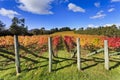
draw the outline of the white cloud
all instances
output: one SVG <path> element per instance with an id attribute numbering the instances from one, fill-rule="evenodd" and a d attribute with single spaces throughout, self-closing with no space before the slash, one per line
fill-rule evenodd
<path id="1" fill-rule="evenodd" d="M 102 26 L 106 27 L 104 26 L 110 26 L 114 24 L 106 24 Z"/>
<path id="2" fill-rule="evenodd" d="M 116 9 L 115 8 L 112 8 L 108 9 L 108 12 L 112 12 Z"/>
<path id="3" fill-rule="evenodd" d="M 120 0 L 111 0 L 111 2 L 120 2 Z"/>
<path id="4" fill-rule="evenodd" d="M 65 3 L 70 1 L 69 0 L 57 0 L 61 3 Z"/>
<path id="5" fill-rule="evenodd" d="M 120 24 L 114 23 L 113 24 L 111 23 L 112 24 L 107 24 L 103 25 L 104 27 L 108 26 L 112 26 L 114 24 L 118 27 L 120 26 Z"/>
<path id="6" fill-rule="evenodd" d="M 92 24 L 88 24 L 88 27 L 95 28 L 99 26 L 97 26 Z"/>
<path id="7" fill-rule="evenodd" d="M 21 15 L 15 11 L 11 10 L 8 10 L 4 8 L 1 8 L 0 11 L 0 15 L 10 17 L 8 18 L 12 18 L 16 15 Z"/>
<path id="8" fill-rule="evenodd" d="M 69 2 L 69 0 L 55 0 L 53 1 L 57 4 L 60 4 Z"/>
<path id="9" fill-rule="evenodd" d="M 95 16 L 89 17 L 92 19 L 103 18 L 107 15 L 105 14 L 104 14 L 102 10 L 98 12 L 97 12 Z"/>
<path id="10" fill-rule="evenodd" d="M 97 2 L 93 4 L 97 7 L 100 7 L 100 3 L 98 2 Z"/>
<path id="11" fill-rule="evenodd" d="M 66 2 L 69 2 L 69 0 L 57 0 L 64 3 Z"/>
<path id="12" fill-rule="evenodd" d="M 34 13 L 35 14 L 53 14 L 53 12 L 49 10 L 53 7 L 51 7 L 51 2 L 52 4 L 53 0 L 19 0 L 20 5 L 18 7 L 22 10 Z"/>
<path id="13" fill-rule="evenodd" d="M 68 6 L 69 10 L 73 11 L 74 12 L 85 12 L 85 9 L 81 8 L 81 7 L 76 5 L 72 3 L 69 3 Z"/>

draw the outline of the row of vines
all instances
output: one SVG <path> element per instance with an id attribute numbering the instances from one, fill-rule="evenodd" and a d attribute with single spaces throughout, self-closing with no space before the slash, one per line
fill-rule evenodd
<path id="1" fill-rule="evenodd" d="M 103 46 L 105 38 L 107 41 L 108 39 L 108 44 L 109 48 L 114 49 L 119 49 L 120 45 L 120 39 L 118 36 L 117 38 L 113 37 L 109 38 L 104 36 L 98 36 L 94 35 L 96 36 L 91 35 L 93 36 L 89 35 L 80 35 L 78 36 L 52 36 L 53 49 L 56 54 L 57 50 L 65 48 L 67 48 L 67 50 L 68 52 L 72 50 L 74 47 L 75 49 L 76 43 L 76 38 L 80 38 L 80 43 L 81 47 L 85 49 L 92 50 L 99 48 L 102 48 L 104 45 Z M 34 49 L 35 51 L 39 50 L 38 51 L 44 52 L 48 50 L 48 46 L 47 48 L 48 42 L 48 37 L 50 36 L 45 35 L 43 36 L 19 36 L 19 43 L 20 45 L 25 47 L 28 48 Z M 13 43 L 14 40 L 12 36 L 3 36 L 1 37 L 0 38 L 0 48 L 8 48 L 14 45 L 14 41 Z"/>

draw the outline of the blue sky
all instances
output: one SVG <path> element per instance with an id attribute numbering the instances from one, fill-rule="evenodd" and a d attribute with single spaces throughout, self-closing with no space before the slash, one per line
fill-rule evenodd
<path id="1" fill-rule="evenodd" d="M 104 25 L 108 25 L 115 24 L 120 25 L 120 0 L 0 0 L 0 20 L 4 23 L 5 23 L 8 29 L 11 23 L 11 19 L 15 16 L 19 18 L 25 18 L 26 22 L 26 26 L 27 25 L 29 29 L 45 27 L 47 29 L 58 27 L 58 28 L 67 26 L 72 28 L 89 27 L 95 27 Z"/>

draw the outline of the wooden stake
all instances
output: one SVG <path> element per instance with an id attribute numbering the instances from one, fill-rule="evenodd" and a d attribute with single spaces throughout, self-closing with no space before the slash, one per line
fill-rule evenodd
<path id="1" fill-rule="evenodd" d="M 52 38 L 50 37 L 48 38 L 48 42 L 49 54 L 49 72 L 52 72 Z"/>
<path id="2" fill-rule="evenodd" d="M 14 42 L 15 54 L 15 60 L 16 72 L 18 76 L 21 71 L 20 66 L 20 64 L 19 51 L 19 47 L 18 44 L 19 46 L 18 40 L 18 36 L 16 35 L 14 35 Z"/>
<path id="3" fill-rule="evenodd" d="M 80 38 L 77 38 L 77 64 L 78 70 L 81 70 L 81 63 L 80 56 L 81 58 L 80 51 Z"/>
<path id="4" fill-rule="evenodd" d="M 104 52 L 105 64 L 105 69 L 109 70 L 109 60 L 108 47 L 108 41 L 106 40 L 104 40 Z"/>

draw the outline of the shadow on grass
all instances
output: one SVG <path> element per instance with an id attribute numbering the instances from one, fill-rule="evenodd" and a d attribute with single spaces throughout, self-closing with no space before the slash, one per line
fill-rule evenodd
<path id="1" fill-rule="evenodd" d="M 0 55 L 1 56 L 5 58 L 10 59 L 14 61 L 16 60 L 14 59 L 9 57 L 10 54 L 12 57 L 15 57 L 15 54 L 12 52 L 10 52 L 6 50 L 0 49 L 1 54 Z M 30 58 L 20 55 L 20 58 L 27 59 L 25 60 L 31 61 L 35 63 L 39 63 L 38 62 L 37 60 L 34 60 Z M 4 55 L 5 53 L 7 55 Z M 4 54 L 2 54 L 3 52 Z"/>
<path id="2" fill-rule="evenodd" d="M 33 52 L 24 47 L 21 48 L 26 52 L 36 57 L 39 57 L 39 58 L 46 59 L 44 61 L 38 61 L 25 56 L 26 56 L 20 55 L 20 58 L 24 59 L 24 60 L 30 61 L 34 63 L 42 63 L 42 62 L 45 62 L 49 60 L 47 57 L 40 56 L 35 54 Z M 15 62 L 15 55 L 14 52 L 11 52 L 4 49 L 0 49 L 0 56 L 1 56 L 7 59 L 9 59 L 9 61 L 12 61 Z M 48 64 L 47 65 L 43 65 L 39 67 L 44 67 L 44 66 L 47 66 Z M 35 68 L 30 69 L 30 70 L 35 69 Z M 29 70 L 29 69 L 28 69 Z"/>
<path id="3" fill-rule="evenodd" d="M 1 78 L 0 78 L 0 80 L 5 80 Z"/>
<path id="4" fill-rule="evenodd" d="M 53 71 L 57 71 L 68 67 L 76 63 L 77 62 L 72 62 L 72 63 L 61 67 L 56 69 L 51 70 Z"/>
<path id="5" fill-rule="evenodd" d="M 116 68 L 120 66 L 120 62 L 117 62 L 115 65 L 110 67 L 110 70 Z"/>
<path id="6" fill-rule="evenodd" d="M 53 71 L 57 71 L 70 66 L 76 63 L 76 61 L 75 59 L 74 62 L 71 63 L 67 65 L 63 66 L 61 64 L 62 62 L 69 61 L 73 60 L 74 59 L 61 58 L 63 57 L 60 58 L 58 58 L 63 60 L 59 60 L 53 59 L 52 65 L 53 64 L 57 64 L 55 65 L 60 64 L 61 66 L 62 67 L 55 69 L 53 69 Z M 45 67 L 49 66 L 48 65 L 48 62 L 47 64 L 41 65 L 36 67 L 30 68 L 26 67 L 28 68 L 25 69 L 21 71 L 29 71 L 40 68 Z M 44 61 L 43 60 L 43 62 L 44 62 Z"/>
<path id="7" fill-rule="evenodd" d="M 68 67 L 74 64 L 77 64 L 77 60 L 75 58 L 71 58 L 71 59 L 60 57 L 59 57 L 55 58 L 55 59 L 59 58 L 57 59 L 63 59 L 60 61 L 61 60 L 56 60 L 52 59 L 54 60 L 53 64 L 56 64 L 56 68 L 58 63 L 59 64 L 60 64 L 61 67 L 56 69 L 53 69 L 53 71 L 57 71 Z M 96 64 L 88 65 L 85 67 L 81 69 L 84 70 L 97 65 L 99 63 L 94 63 Z M 84 62 L 93 61 L 95 59 L 89 59 L 81 58 L 82 62 L 81 60 L 82 64 Z M 62 66 L 61 62 L 65 62 L 63 61 L 75 61 L 71 63 L 68 63 L 68 65 Z"/>
<path id="8" fill-rule="evenodd" d="M 11 69 L 16 67 L 10 67 L 8 68 L 0 68 L 0 70 L 6 70 Z"/>
<path id="9" fill-rule="evenodd" d="M 73 64 L 77 64 L 76 60 L 78 59 L 70 58 L 71 59 L 67 58 L 59 57 L 55 57 L 55 59 L 53 59 L 53 64 L 60 64 L 61 67 L 56 69 L 53 69 L 53 71 L 57 71 L 63 69 L 72 65 Z M 31 51 L 26 48 L 22 46 L 21 45 L 21 49 L 30 54 L 36 57 L 41 58 L 46 60 L 42 61 L 38 61 L 25 56 L 20 55 L 20 58 L 22 58 L 26 60 L 31 61 L 35 63 L 40 63 L 45 62 L 49 60 L 47 57 L 40 56 Z M 100 63 L 104 63 L 104 59 L 103 58 L 93 57 L 91 58 L 93 59 L 89 59 L 81 58 L 81 61 L 82 63 L 92 61 L 95 63 L 90 65 L 88 63 L 87 66 L 83 67 L 82 70 L 89 69 L 91 67 L 93 67 Z M 0 56 L 4 57 L 5 58 L 10 60 L 11 61 L 15 61 L 14 56 L 16 55 L 14 53 L 3 49 L 0 49 Z M 110 66 L 110 70 L 111 69 L 117 68 L 120 64 L 120 61 L 117 61 L 117 59 L 113 60 L 110 59 L 110 62 L 115 62 L 116 64 L 112 66 Z M 45 67 L 49 65 L 47 64 L 43 65 L 41 65 L 41 66 L 28 69 L 28 68 L 24 70 L 30 71 L 28 70 L 33 70 L 41 67 Z M 65 62 L 63 61 L 75 61 L 72 63 L 68 63 L 68 65 L 62 66 L 61 62 Z M 57 59 L 61 59 L 62 60 L 57 60 Z"/>
<path id="10" fill-rule="evenodd" d="M 29 50 L 27 50 L 29 49 L 25 47 L 21 45 L 20 44 L 20 48 L 26 52 L 36 57 L 42 58 L 43 59 L 47 59 L 48 61 L 48 58 L 46 57 L 40 56 L 34 53 L 33 51 Z"/>
<path id="11" fill-rule="evenodd" d="M 15 59 L 3 54 L 0 54 L 0 56 L 4 57 L 5 58 L 10 60 L 11 61 L 15 61 Z"/>
<path id="12" fill-rule="evenodd" d="M 40 57 L 36 54 L 33 54 L 35 53 L 30 50 L 27 50 L 29 49 L 25 47 L 21 45 L 20 44 L 20 49 L 21 49 L 30 54 L 36 57 Z"/>
<path id="13" fill-rule="evenodd" d="M 48 62 L 47 64 L 42 65 L 32 68 L 28 68 L 28 67 L 25 69 L 21 71 L 29 71 L 40 68 L 47 67 L 48 66 Z M 60 58 L 63 60 L 55 60 L 54 58 L 52 64 L 60 64 L 65 61 L 68 61 L 73 59 Z M 64 66 L 58 69 L 56 69 L 52 70 L 55 71 L 56 70 L 56 71 L 63 68 L 68 67 L 73 64 L 72 62 L 71 64 Z M 47 61 L 43 61 L 41 62 L 45 62 Z M 75 63 L 77 62 L 73 62 Z M 61 65 L 61 66 L 62 66 L 63 65 Z"/>
<path id="14" fill-rule="evenodd" d="M 74 58 L 68 58 L 58 57 L 54 57 L 60 59 L 71 60 L 77 60 Z"/>
<path id="15" fill-rule="evenodd" d="M 89 65 L 81 69 L 81 70 L 90 69 L 88 68 L 93 67 L 97 65 L 99 63 L 94 63 L 96 64 Z"/>
<path id="16" fill-rule="evenodd" d="M 23 71 L 29 71 L 34 70 L 40 68 L 47 67 L 48 65 L 49 64 L 46 64 L 42 65 L 34 67 L 28 67 L 22 70 Z"/>
<path id="17" fill-rule="evenodd" d="M 120 59 L 118 58 L 112 58 L 116 60 L 110 60 L 110 62 L 115 62 L 115 65 L 111 66 L 110 68 L 111 69 L 109 70 L 114 69 L 120 66 Z M 118 60 L 119 60 L 119 61 L 118 62 Z"/>
<path id="18" fill-rule="evenodd" d="M 87 65 L 88 66 L 86 66 L 80 69 L 83 70 L 88 69 L 95 66 L 100 63 L 102 62 L 98 62 L 96 59 L 98 58 L 93 57 L 95 58 L 89 59 L 81 58 L 81 62 Z M 85 62 L 91 62 L 91 61 L 95 62 L 92 64 L 88 64 Z"/>
<path id="19" fill-rule="evenodd" d="M 32 68 L 27 68 L 21 71 L 29 71 L 34 70 L 39 68 L 40 67 L 36 67 Z"/>
<path id="20" fill-rule="evenodd" d="M 81 61 L 82 63 L 89 62 L 93 61 L 95 63 L 91 64 L 92 65 L 85 63 L 88 65 L 84 67 L 83 66 L 82 70 L 89 69 L 91 67 L 93 67 L 100 63 L 103 63 L 104 61 L 104 59 L 102 58 L 92 57 L 94 58 L 90 59 L 81 58 Z M 57 60 L 57 61 L 54 62 L 54 64 L 58 64 L 58 63 L 62 66 L 60 63 L 60 62 L 69 61 L 73 61 L 71 60 L 76 61 L 78 60 L 74 58 L 72 58 L 70 59 L 61 57 L 57 57 L 55 58 L 62 59 L 62 61 Z M 73 62 L 75 63 L 69 64 L 67 65 L 54 70 L 55 71 L 62 69 L 66 67 L 72 66 L 71 65 L 76 63 L 77 65 L 77 62 Z"/>
<path id="21" fill-rule="evenodd" d="M 91 65 L 89 65 L 88 67 L 89 69 L 89 66 L 91 67 L 95 66 L 100 63 L 104 63 L 104 59 L 103 58 L 93 57 L 93 61 L 92 59 L 90 60 L 95 62 L 95 64 Z M 120 59 L 114 58 L 109 60 L 109 65 L 111 62 L 115 62 L 117 64 L 110 66 L 110 70 L 116 68 L 120 66 L 120 61 L 117 61 Z M 88 60 L 84 59 L 86 60 L 84 61 L 89 61 L 89 58 Z M 114 60 L 113 61 L 113 59 L 114 59 Z M 87 67 L 86 68 L 87 70 Z"/>

